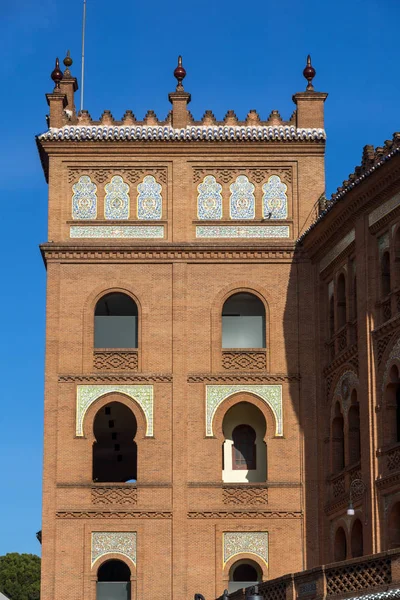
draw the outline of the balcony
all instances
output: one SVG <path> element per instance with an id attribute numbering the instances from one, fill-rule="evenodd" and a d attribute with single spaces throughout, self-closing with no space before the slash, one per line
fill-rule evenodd
<path id="1" fill-rule="evenodd" d="M 329 512 L 329 509 L 332 504 L 344 499 L 348 499 L 350 491 L 350 486 L 353 480 L 362 478 L 360 463 L 359 461 L 348 466 L 339 473 L 331 476 L 328 480 L 328 491 L 327 489 L 328 502 L 325 509 Z M 354 501 L 359 498 L 353 497 Z"/>
<path id="2" fill-rule="evenodd" d="M 400 286 L 399 286 L 390 292 L 387 296 L 377 303 L 376 307 L 377 307 L 379 315 L 379 321 L 381 325 L 386 322 L 400 312 Z"/>
<path id="3" fill-rule="evenodd" d="M 390 592 L 386 597 L 398 597 L 396 593 L 400 593 L 400 548 L 376 554 L 325 565 L 309 570 L 287 575 L 258 584 L 258 593 L 266 600 L 314 600 L 351 598 L 369 593 Z M 245 600 L 246 596 L 244 588 L 229 594 L 229 600 Z M 222 600 L 221 596 L 218 600 Z"/>
<path id="4" fill-rule="evenodd" d="M 351 322 L 347 323 L 342 327 L 333 335 L 331 339 L 326 345 L 328 349 L 328 362 L 331 363 L 335 358 L 339 356 L 345 351 L 349 348 L 357 343 L 357 318 Z"/>

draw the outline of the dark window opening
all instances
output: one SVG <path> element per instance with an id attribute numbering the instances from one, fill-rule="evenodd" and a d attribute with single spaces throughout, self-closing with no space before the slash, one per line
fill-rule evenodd
<path id="1" fill-rule="evenodd" d="M 339 329 L 345 325 L 347 316 L 346 313 L 346 282 L 345 277 L 342 272 L 338 277 L 337 284 L 337 325 Z"/>
<path id="2" fill-rule="evenodd" d="M 262 581 L 262 572 L 257 562 L 241 560 L 234 564 L 230 570 L 229 577 L 229 584 L 228 589 L 230 593 L 235 592 L 236 590 L 254 585 Z"/>
<path id="3" fill-rule="evenodd" d="M 119 293 L 113 293 L 103 296 L 97 303 L 95 311 L 94 348 L 137 348 L 138 344 L 138 312 L 136 304 L 129 296 Z"/>
<path id="4" fill-rule="evenodd" d="M 334 561 L 342 561 L 346 560 L 347 556 L 347 544 L 346 535 L 342 527 L 339 527 L 336 532 L 334 544 Z"/>
<path id="5" fill-rule="evenodd" d="M 109 420 L 104 411 L 100 410 L 97 414 L 94 421 L 94 435 L 96 440 L 93 446 L 93 480 L 99 482 L 125 482 L 137 479 L 137 447 L 134 440 L 137 429 L 137 425 L 135 417 L 131 410 L 123 404 L 114 402 L 109 405 L 113 415 L 113 433 L 109 429 Z M 114 441 L 118 434 L 118 445 Z"/>
<path id="6" fill-rule="evenodd" d="M 363 556 L 363 527 L 361 522 L 358 518 L 354 523 L 352 528 L 351 537 L 351 550 L 352 558 L 360 557 Z"/>
<path id="7" fill-rule="evenodd" d="M 222 314 L 222 348 L 266 348 L 265 320 L 265 308 L 261 300 L 252 294 L 248 293 L 238 293 L 230 297 L 224 304 Z"/>
<path id="8" fill-rule="evenodd" d="M 337 402 L 335 409 L 335 417 L 332 423 L 332 471 L 334 474 L 339 472 L 343 470 L 345 465 L 345 458 L 344 435 L 344 422 L 343 417 L 340 410 L 340 406 Z"/>
<path id="9" fill-rule="evenodd" d="M 388 251 L 383 254 L 381 262 L 381 291 L 383 298 L 390 294 L 391 290 L 391 285 L 390 262 L 390 256 Z"/>
<path id="10" fill-rule="evenodd" d="M 96 587 L 96 600 L 130 600 L 131 594 L 131 586 L 130 581 L 131 573 L 129 567 L 121 561 L 117 560 L 110 560 L 99 567 L 98 574 L 98 579 Z"/>
<path id="11" fill-rule="evenodd" d="M 248 425 L 239 425 L 233 430 L 232 435 L 233 442 L 232 451 L 232 466 L 234 470 L 256 470 L 256 433 L 252 427 Z"/>

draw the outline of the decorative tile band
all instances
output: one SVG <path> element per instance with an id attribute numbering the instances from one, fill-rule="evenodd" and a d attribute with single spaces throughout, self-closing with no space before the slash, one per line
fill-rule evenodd
<path id="1" fill-rule="evenodd" d="M 289 230 L 289 226 L 257 226 L 253 225 L 249 226 L 245 225 L 223 226 L 205 226 L 201 225 L 196 227 L 196 237 L 199 238 L 289 238 L 290 234 Z"/>
<path id="2" fill-rule="evenodd" d="M 400 192 L 394 196 L 390 199 L 385 202 L 372 211 L 368 216 L 369 224 L 369 228 L 382 218 L 388 214 L 400 205 Z"/>
<path id="3" fill-rule="evenodd" d="M 213 422 L 216 411 L 223 401 L 234 394 L 242 392 L 246 392 L 251 393 L 257 396 L 267 404 L 273 412 L 275 419 L 275 435 L 279 437 L 283 436 L 282 399 L 282 385 L 206 385 L 206 437 L 213 437 Z"/>
<path id="4" fill-rule="evenodd" d="M 105 555 L 115 553 L 120 554 L 128 558 L 136 565 L 136 532 L 92 532 L 91 555 L 92 566 L 99 558 Z"/>
<path id="5" fill-rule="evenodd" d="M 264 531 L 260 532 L 223 532 L 223 562 L 224 566 L 232 557 L 245 553 L 250 553 L 260 557 L 268 566 L 268 532 Z"/>
<path id="6" fill-rule="evenodd" d="M 70 238 L 128 238 L 137 239 L 164 238 L 164 228 L 162 225 L 156 226 L 139 225 L 133 226 L 128 225 L 124 226 L 120 225 L 115 226 L 111 225 L 105 226 L 70 226 Z"/>
<path id="7" fill-rule="evenodd" d="M 111 393 L 121 393 L 128 397 L 139 405 L 144 413 L 146 421 L 146 437 L 153 436 L 153 385 L 77 385 L 76 430 L 76 437 L 83 437 L 83 424 L 85 415 L 88 409 L 97 399 L 106 394 Z"/>
<path id="8" fill-rule="evenodd" d="M 319 270 L 321 272 L 342 252 L 355 240 L 355 229 L 352 229 L 349 233 L 340 240 L 320 261 L 320 266 Z"/>

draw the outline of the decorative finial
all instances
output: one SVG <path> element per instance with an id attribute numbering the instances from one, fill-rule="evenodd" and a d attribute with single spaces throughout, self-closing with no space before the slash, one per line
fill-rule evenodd
<path id="1" fill-rule="evenodd" d="M 68 50 L 66 56 L 63 61 L 64 65 L 65 65 L 66 69 L 64 74 L 70 75 L 69 67 L 73 64 L 73 61 L 71 57 L 70 56 L 70 50 Z"/>
<path id="2" fill-rule="evenodd" d="M 55 67 L 51 74 L 51 77 L 55 84 L 55 89 L 60 88 L 60 82 L 63 78 L 63 74 L 61 70 L 60 69 L 59 60 L 60 59 L 56 58 L 55 65 Z"/>
<path id="3" fill-rule="evenodd" d="M 312 91 L 315 89 L 314 88 L 312 84 L 312 79 L 316 76 L 316 72 L 311 63 L 311 57 L 309 54 L 307 57 L 307 64 L 303 72 L 304 77 L 307 79 L 308 83 L 306 90 L 307 91 Z"/>
<path id="4" fill-rule="evenodd" d="M 182 56 L 178 55 L 178 65 L 175 69 L 174 71 L 174 75 L 178 82 L 176 89 L 177 90 L 183 90 L 183 87 L 182 82 L 186 75 L 186 71 L 182 65 Z"/>

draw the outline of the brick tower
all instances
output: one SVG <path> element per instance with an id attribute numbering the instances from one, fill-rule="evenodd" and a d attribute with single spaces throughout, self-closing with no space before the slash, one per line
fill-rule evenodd
<path id="1" fill-rule="evenodd" d="M 296 246 L 296 240 L 317 216 L 319 199 L 324 192 L 324 93 L 315 92 L 311 82 L 315 73 L 309 61 L 304 73 L 308 81 L 307 90 L 292 97 L 297 108 L 288 122 L 275 109 L 264 122 L 253 109 L 242 122 L 231 110 L 220 123 L 209 110 L 196 122 L 188 110 L 190 95 L 183 87 L 185 72 L 180 58 L 174 74 L 179 83 L 169 97 L 173 109 L 163 122 L 151 111 L 139 122 L 130 110 L 117 122 L 108 110 L 95 122 L 86 110 L 77 114 L 73 101 L 77 83 L 69 69 L 72 62 L 68 55 L 63 73 L 57 63 L 52 75 L 56 88 L 48 95 L 50 129 L 36 139 L 49 188 L 48 242 L 41 247 L 47 270 L 47 299 L 42 600 L 187 599 L 200 592 L 209 598 L 251 583 L 319 564 L 317 460 L 314 287 L 311 263 Z"/>

